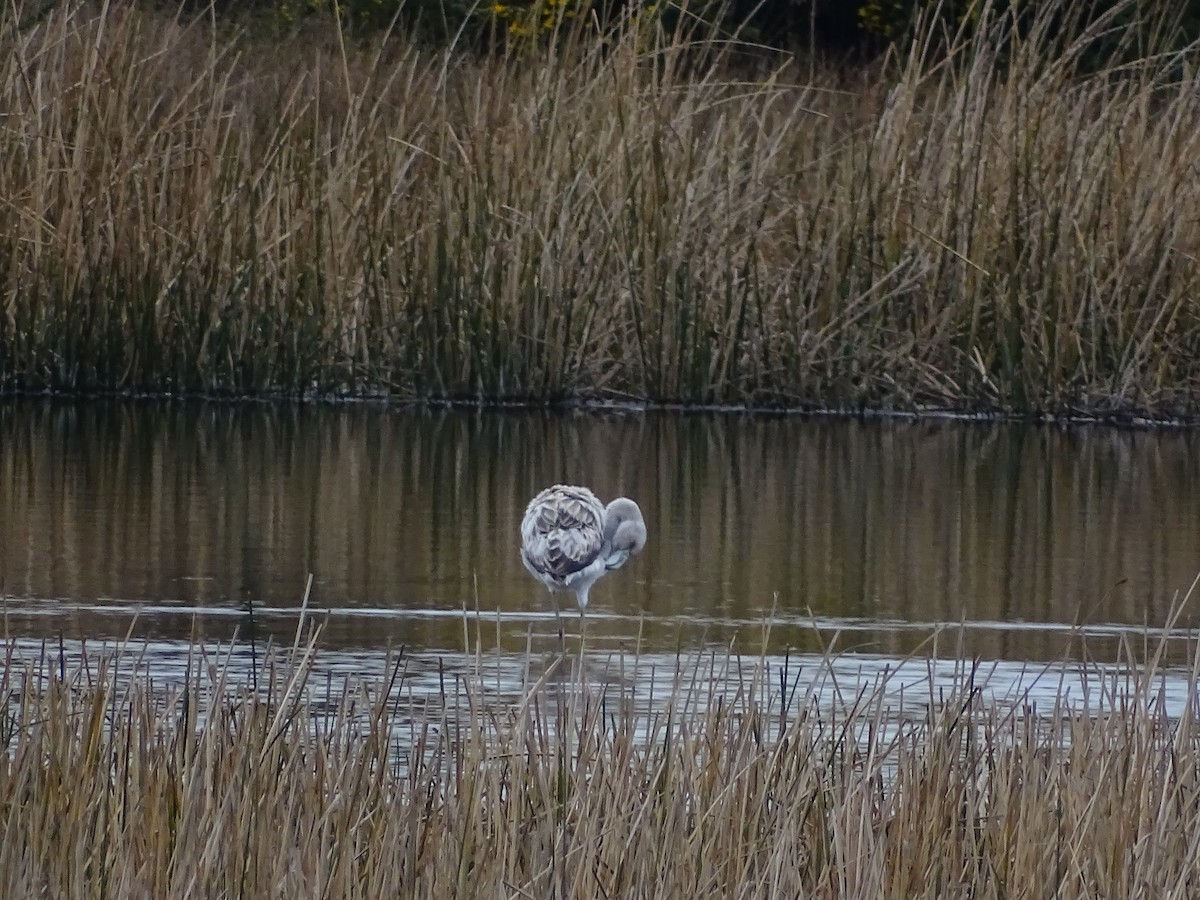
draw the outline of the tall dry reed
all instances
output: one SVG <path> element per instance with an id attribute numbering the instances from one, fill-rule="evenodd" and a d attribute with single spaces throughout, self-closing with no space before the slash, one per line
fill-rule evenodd
<path id="1" fill-rule="evenodd" d="M 425 49 L 396 34 L 373 46 L 346 46 L 334 31 L 277 46 L 118 0 L 98 5 L 71 0 L 23 28 L 5 27 L 0 46 L 0 387 L 29 389 L 386 394 L 404 398 L 550 399 L 609 398 L 681 402 L 1192 414 L 1200 381 L 1200 219 L 1200 80 L 1193 50 L 1097 67 L 1094 48 L 1118 19 L 1101 19 L 1076 40 L 1064 41 L 1056 3 L 1016 40 L 986 11 L 977 27 L 934 52 L 923 34 L 901 61 L 855 75 L 780 59 L 745 62 L 743 49 L 710 35 L 665 35 L 638 21 L 602 41 L 580 32 L 562 48 L 490 58 Z M 1117 15 L 1145 15 L 1143 5 L 1127 3 Z"/>
<path id="2" fill-rule="evenodd" d="M 1200 890 L 1200 754 L 1194 670 L 1180 716 L 1166 717 L 1155 667 L 1098 677 L 1092 706 L 993 705 L 964 664 L 955 689 L 940 696 L 927 687 L 928 715 L 908 721 L 892 716 L 893 684 L 840 684 L 841 704 L 821 707 L 804 684 L 834 677 L 820 663 L 796 672 L 717 652 L 682 658 L 671 687 L 650 707 L 638 695 L 639 672 L 570 676 L 569 663 L 527 680 L 515 701 L 499 701 L 486 675 L 445 681 L 441 699 L 406 694 L 409 672 L 402 656 L 385 676 L 332 686 L 310 677 L 312 645 L 266 663 L 255 684 L 236 683 L 221 659 L 195 654 L 184 681 L 167 688 L 117 654 L 65 665 L 52 650 L 30 661 L 9 650 L 0 684 L 8 708 L 0 732 L 0 878 L 10 896 L 99 897 L 493 897 L 1186 898 Z"/>

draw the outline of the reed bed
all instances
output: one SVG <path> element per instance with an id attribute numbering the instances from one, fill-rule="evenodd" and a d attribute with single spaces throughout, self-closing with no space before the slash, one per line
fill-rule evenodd
<path id="1" fill-rule="evenodd" d="M 9 709 L 0 729 L 0 877 L 12 896 L 97 897 L 693 897 L 984 898 L 1194 897 L 1200 889 L 1200 755 L 1194 670 L 1180 715 L 1165 715 L 1155 666 L 1111 669 L 1090 702 L 1044 708 L 991 702 L 964 663 L 956 687 L 940 695 L 928 687 L 927 714 L 905 722 L 888 712 L 896 690 L 886 682 L 840 685 L 843 701 L 831 710 L 817 705 L 803 675 L 729 653 L 682 657 L 667 694 L 648 706 L 628 681 L 570 672 L 569 658 L 530 678 L 515 699 L 499 702 L 485 674 L 446 682 L 439 702 L 406 700 L 407 665 L 400 655 L 387 676 L 336 685 L 310 677 L 315 651 L 309 646 L 269 655 L 255 684 L 237 683 L 220 659 L 196 654 L 183 681 L 168 687 L 115 654 L 66 665 L 53 651 L 26 661 L 9 652 L 0 682 Z"/>
<path id="2" fill-rule="evenodd" d="M 0 390 L 382 395 L 410 400 L 590 400 L 1059 413 L 1194 415 L 1200 379 L 1200 218 L 1200 74 L 1193 49 L 1130 55 L 1114 24 L 1145 16 L 1152 4 L 1127 3 L 1079 33 L 1062 25 L 1071 4 L 1047 3 L 1019 38 L 1003 26 L 1005 3 L 948 43 L 929 32 L 881 65 L 854 71 L 770 55 L 704 27 L 668 32 L 646 15 L 599 37 L 582 26 L 556 43 L 489 56 L 425 47 L 399 34 L 352 46 L 333 28 L 277 44 L 125 0 L 96 4 L 72 0 L 31 11 L 8 2 L 0 55 Z M 1116 47 L 1122 62 L 1096 60 L 1096 46 Z"/>

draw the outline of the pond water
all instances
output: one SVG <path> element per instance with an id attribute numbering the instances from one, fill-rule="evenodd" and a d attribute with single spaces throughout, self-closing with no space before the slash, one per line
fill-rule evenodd
<path id="1" fill-rule="evenodd" d="M 558 646 L 555 600 L 523 570 L 518 554 L 518 526 L 526 503 L 541 487 L 560 481 L 589 484 L 604 500 L 623 493 L 640 502 L 651 534 L 645 553 L 595 586 L 585 625 L 590 649 L 661 654 L 724 646 L 754 653 L 816 653 L 831 647 L 865 659 L 960 655 L 1010 663 L 1116 659 L 1122 643 L 1153 646 L 1168 625 L 1167 661 L 1182 664 L 1190 655 L 1200 598 L 1171 613 L 1200 571 L 1200 432 L 968 423 L 946 420 L 866 420 L 656 412 L 418 411 L 373 404 L 7 401 L 0 406 L 0 592 L 8 640 L 116 641 L 129 635 L 165 648 L 240 638 L 291 642 L 311 574 L 307 611 L 322 626 L 321 647 L 356 666 L 401 646 L 416 654 L 456 654 L 469 645 L 509 654 Z M 558 597 L 568 637 L 581 628 L 571 596 Z"/>
<path id="2" fill-rule="evenodd" d="M 553 598 L 521 568 L 517 531 L 525 505 L 539 488 L 560 480 L 589 485 L 605 499 L 624 493 L 641 503 L 651 536 L 645 553 L 595 586 L 588 612 L 589 641 L 654 650 L 733 642 L 746 649 L 816 649 L 835 639 L 843 650 L 900 655 L 925 647 L 940 625 L 942 647 L 994 659 L 1054 660 L 1084 639 L 1091 656 L 1110 655 L 1118 638 L 1162 628 L 1200 570 L 1200 433 L 900 420 L 849 420 L 668 413 L 421 412 L 366 404 L 330 406 L 271 403 L 8 401 L 0 407 L 0 576 L 8 634 L 27 637 L 184 637 L 291 636 L 311 573 L 310 611 L 323 623 L 323 645 L 333 648 L 462 649 L 464 622 L 512 649 L 557 636 Z M 1190 603 L 1174 623 L 1181 639 L 1199 621 Z M 559 595 L 568 631 L 577 629 L 574 599 Z"/>

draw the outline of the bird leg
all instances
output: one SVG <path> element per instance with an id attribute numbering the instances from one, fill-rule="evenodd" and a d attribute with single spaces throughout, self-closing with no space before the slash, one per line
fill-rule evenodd
<path id="1" fill-rule="evenodd" d="M 560 657 L 565 656 L 565 645 L 563 621 L 557 598 L 554 598 L 554 605 L 559 642 L 560 652 Z"/>
<path id="2" fill-rule="evenodd" d="M 586 607 L 581 606 L 579 611 L 580 621 L 580 647 L 579 651 L 580 667 L 581 675 L 583 670 L 583 659 L 585 647 L 586 627 Z"/>

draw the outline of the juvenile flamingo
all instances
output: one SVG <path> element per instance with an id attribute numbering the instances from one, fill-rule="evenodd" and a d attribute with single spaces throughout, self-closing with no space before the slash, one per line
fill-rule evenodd
<path id="1" fill-rule="evenodd" d="M 605 506 L 586 486 L 555 485 L 540 492 L 528 505 L 521 525 L 522 560 L 527 570 L 552 591 L 574 591 L 582 614 L 587 605 L 591 586 L 604 574 L 623 565 L 630 557 L 643 549 L 647 539 L 646 526 L 640 509 L 634 501 L 621 496 Z"/>

